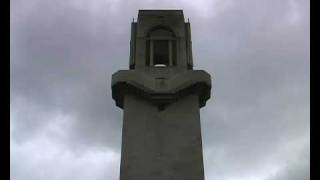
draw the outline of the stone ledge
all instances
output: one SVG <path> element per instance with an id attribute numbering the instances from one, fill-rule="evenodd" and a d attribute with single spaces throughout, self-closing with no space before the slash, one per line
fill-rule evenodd
<path id="1" fill-rule="evenodd" d="M 175 101 L 180 98 L 189 94 L 199 94 L 199 104 L 200 108 L 206 105 L 206 101 L 210 98 L 211 88 L 211 78 L 209 74 L 202 70 L 198 70 L 186 71 L 180 73 L 174 74 L 169 77 L 156 77 L 142 71 L 132 70 L 120 70 L 112 75 L 112 96 L 116 103 L 117 107 L 123 108 L 123 102 L 125 94 L 133 94 L 147 99 L 154 103 L 161 105 L 169 104 Z"/>

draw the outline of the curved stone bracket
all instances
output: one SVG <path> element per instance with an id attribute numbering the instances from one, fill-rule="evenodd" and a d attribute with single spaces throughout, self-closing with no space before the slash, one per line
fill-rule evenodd
<path id="1" fill-rule="evenodd" d="M 209 74 L 202 70 L 184 71 L 180 73 L 174 74 L 169 77 L 155 77 L 149 74 L 140 71 L 132 70 L 122 70 L 113 74 L 112 79 L 112 96 L 116 103 L 117 107 L 123 108 L 123 102 L 125 94 L 132 94 L 146 98 L 152 102 L 160 105 L 169 104 L 175 101 L 180 98 L 189 94 L 199 94 L 199 106 L 201 107 L 205 106 L 206 102 L 210 97 L 211 85 L 211 78 Z"/>

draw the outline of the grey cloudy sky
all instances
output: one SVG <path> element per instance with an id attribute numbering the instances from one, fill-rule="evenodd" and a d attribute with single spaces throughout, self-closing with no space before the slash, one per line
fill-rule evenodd
<path id="1" fill-rule="evenodd" d="M 110 81 L 112 73 L 120 69 L 128 69 L 130 26 L 133 17 L 137 17 L 138 9 L 183 9 L 186 18 L 190 18 L 192 32 L 193 50 L 195 69 L 204 69 L 213 76 L 213 97 L 201 111 L 201 119 L 204 154 L 205 176 L 207 180 L 310 180 L 309 166 L 310 154 L 309 122 L 310 112 L 309 82 L 310 65 L 309 0 L 165 0 L 161 1 L 149 0 L 128 1 L 122 0 L 11 0 L 10 47 L 11 99 L 10 140 L 11 138 L 10 173 L 12 180 L 115 180 L 119 179 L 122 110 L 116 107 L 111 97 Z"/>

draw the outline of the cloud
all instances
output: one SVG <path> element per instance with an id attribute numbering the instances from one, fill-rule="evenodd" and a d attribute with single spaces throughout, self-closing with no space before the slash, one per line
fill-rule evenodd
<path id="1" fill-rule="evenodd" d="M 289 158 L 284 160 L 282 167 L 278 172 L 274 174 L 269 176 L 270 177 L 265 179 L 268 180 L 280 180 L 284 179 L 297 180 L 305 180 L 310 179 L 310 148 L 309 150 L 310 145 L 310 141 L 306 139 L 301 143 L 296 143 L 301 145 L 300 146 L 294 145 L 292 142 L 291 146 L 288 146 L 287 152 L 289 152 Z"/>
<path id="2" fill-rule="evenodd" d="M 11 0 L 10 49 L 11 133 L 11 175 L 13 180 L 28 179 L 32 180 L 43 179 L 45 174 L 52 179 L 117 179 L 119 174 L 122 115 L 122 110 L 116 107 L 111 97 L 111 74 L 120 69 L 128 69 L 130 26 L 133 17 L 137 17 L 138 9 L 156 8 L 183 9 L 186 18 L 190 17 L 192 32 L 193 50 L 195 69 L 204 69 L 213 76 L 212 98 L 201 111 L 201 117 L 206 179 L 236 180 L 241 179 L 262 179 L 266 180 L 289 179 L 310 179 L 308 162 L 309 158 L 309 119 L 310 115 L 309 78 L 309 48 L 309 10 L 310 2 L 305 0 L 263 1 L 244 0 L 240 1 L 202 0 L 198 2 L 194 1 L 161 1 L 144 0 L 130 1 L 118 0 L 106 1 L 102 0 L 86 1 L 82 0 L 50 1 L 33 0 L 29 1 Z M 289 147 L 298 149 L 293 152 Z"/>
<path id="3" fill-rule="evenodd" d="M 69 146 L 62 146 L 55 138 L 53 134 L 49 134 L 53 131 L 49 128 L 43 131 L 49 132 L 39 134 L 38 136 L 30 141 L 20 144 L 15 142 L 11 142 L 11 153 L 14 154 L 11 158 L 10 169 L 11 179 L 30 179 L 35 180 L 50 179 L 54 180 L 67 179 L 73 180 L 74 179 L 94 179 L 101 180 L 107 177 L 111 179 L 117 179 L 117 173 L 119 173 L 119 169 L 117 165 L 120 160 L 119 154 L 107 148 L 99 149 L 93 148 L 84 152 L 76 153 L 70 150 Z"/>

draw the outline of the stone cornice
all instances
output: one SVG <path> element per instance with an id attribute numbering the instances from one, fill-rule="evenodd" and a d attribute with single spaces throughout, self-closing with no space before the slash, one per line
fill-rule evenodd
<path id="1" fill-rule="evenodd" d="M 210 75 L 206 72 L 202 70 L 191 70 L 185 71 L 168 76 L 164 77 L 158 75 L 152 75 L 143 71 L 133 70 L 120 70 L 112 75 L 112 96 L 116 103 L 117 107 L 123 108 L 123 101 L 126 94 L 131 94 L 146 98 L 152 102 L 161 105 L 169 104 L 180 98 L 189 94 L 198 94 L 199 98 L 199 104 L 200 108 L 206 105 L 206 101 L 210 98 L 211 86 L 211 79 Z"/>

